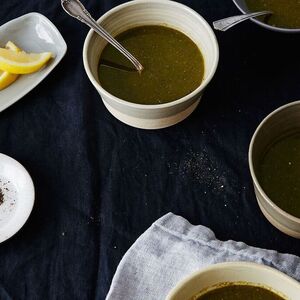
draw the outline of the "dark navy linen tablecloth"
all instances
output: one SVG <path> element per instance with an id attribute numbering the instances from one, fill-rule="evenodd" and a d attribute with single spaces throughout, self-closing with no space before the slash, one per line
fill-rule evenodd
<path id="1" fill-rule="evenodd" d="M 261 213 L 256 202 L 248 169 L 247 154 L 250 138 L 259 122 L 274 109 L 281 105 L 300 98 L 300 36 L 269 32 L 250 22 L 245 23 L 225 33 L 217 33 L 220 49 L 220 63 L 216 74 L 196 111 L 185 121 L 173 127 L 156 131 L 148 131 L 132 128 L 121 123 L 109 114 L 86 75 L 82 64 L 82 47 L 88 28 L 66 15 L 60 7 L 60 1 L 32 0 L 23 1 L 11 0 L 0 0 L 0 20 L 1 24 L 28 12 L 37 11 L 48 17 L 60 30 L 68 45 L 68 52 L 59 66 L 37 87 L 17 103 L 0 114 L 0 151 L 20 161 L 32 175 L 36 190 L 36 201 L 32 214 L 22 230 L 9 240 L 0 245 L 0 299 L 105 299 L 113 274 L 122 256 L 139 235 L 145 231 L 154 221 L 169 211 L 181 215 L 194 224 L 200 224 L 210 227 L 221 240 L 231 239 L 241 241 L 253 246 L 273 249 L 281 252 L 300 255 L 300 242 L 283 234 L 269 224 Z M 230 0 L 194 0 L 181 2 L 196 10 L 210 22 L 239 12 Z M 98 16 L 123 1 L 83 1 L 94 16 Z"/>

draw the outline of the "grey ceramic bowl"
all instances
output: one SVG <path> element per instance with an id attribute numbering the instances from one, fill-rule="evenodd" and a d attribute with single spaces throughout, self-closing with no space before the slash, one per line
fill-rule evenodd
<path id="1" fill-rule="evenodd" d="M 296 101 L 283 106 L 279 108 L 270 114 L 260 123 L 253 136 L 250 144 L 249 153 L 249 164 L 251 175 L 253 180 L 256 197 L 261 210 L 270 223 L 283 232 L 295 238 L 300 238 L 300 219 L 291 215 L 280 208 L 266 195 L 261 186 L 257 177 L 257 173 L 258 167 L 265 152 L 269 146 L 282 137 L 294 132 L 300 132 L 300 101 Z"/>
<path id="2" fill-rule="evenodd" d="M 279 32 L 290 33 L 300 33 L 300 28 L 298 29 L 294 29 L 284 28 L 272 26 L 261 21 L 255 18 L 250 19 L 255 23 L 267 29 Z M 242 13 L 246 14 L 251 12 L 248 8 L 246 4 L 245 0 L 233 0 L 233 1 L 237 7 Z"/>

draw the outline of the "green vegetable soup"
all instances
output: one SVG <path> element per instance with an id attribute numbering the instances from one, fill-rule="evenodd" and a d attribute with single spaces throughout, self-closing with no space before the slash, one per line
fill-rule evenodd
<path id="1" fill-rule="evenodd" d="M 128 30 L 118 35 L 116 39 L 141 62 L 145 69 L 139 74 L 133 68 L 131 63 L 111 45 L 107 45 L 101 54 L 99 64 L 99 80 L 102 87 L 110 93 L 119 98 L 127 101 L 142 104 L 158 104 L 170 102 L 183 97 L 190 93 L 200 86 L 204 75 L 204 61 L 201 52 L 195 43 L 188 37 L 184 34 L 176 30 L 163 26 L 140 26 Z"/>
<path id="2" fill-rule="evenodd" d="M 191 300 L 242 300 L 286 300 L 268 289 L 258 286 L 247 284 L 236 284 L 227 284 L 208 291 L 200 294 L 201 295 L 194 296 Z"/>
<path id="3" fill-rule="evenodd" d="M 264 156 L 258 170 L 258 176 L 259 182 L 267 195 L 272 201 L 282 209 L 290 214 L 300 218 L 300 133 L 292 134 L 281 139 L 270 147 Z"/>
<path id="4" fill-rule="evenodd" d="M 262 18 L 264 22 L 270 25 L 285 28 L 300 28 L 300 0 L 246 0 L 246 3 L 250 11 L 257 11 L 268 10 L 273 12 L 273 14 L 269 16 Z"/>

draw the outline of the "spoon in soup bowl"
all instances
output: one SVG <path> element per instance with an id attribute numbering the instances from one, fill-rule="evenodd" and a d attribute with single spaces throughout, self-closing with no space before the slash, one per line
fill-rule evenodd
<path id="1" fill-rule="evenodd" d="M 261 12 L 257 12 L 246 14 L 235 16 L 230 17 L 218 20 L 213 22 L 213 25 L 214 29 L 222 31 L 225 31 L 242 22 L 251 18 L 257 17 L 260 16 L 274 14 L 270 11 L 259 11 Z"/>
<path id="2" fill-rule="evenodd" d="M 61 0 L 61 4 L 66 13 L 82 22 L 87 25 L 91 28 L 98 34 L 125 56 L 134 66 L 137 71 L 141 73 L 144 68 L 140 62 L 128 51 L 115 39 L 102 27 L 92 18 L 90 14 L 79 0 Z"/>

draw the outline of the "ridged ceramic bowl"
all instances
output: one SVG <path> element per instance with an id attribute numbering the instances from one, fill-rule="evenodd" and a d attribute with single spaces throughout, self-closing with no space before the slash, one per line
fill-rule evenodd
<path id="1" fill-rule="evenodd" d="M 176 2 L 164 0 L 134 0 L 118 6 L 104 14 L 98 21 L 106 30 L 114 36 L 128 29 L 139 26 L 146 25 L 164 25 L 178 30 L 190 37 L 200 49 L 204 57 L 205 67 L 204 79 L 199 87 L 191 93 L 184 97 L 169 103 L 153 105 L 144 105 L 125 101 L 114 96 L 100 86 L 98 74 L 98 64 L 101 52 L 108 43 L 91 30 L 88 34 L 84 43 L 83 56 L 84 66 L 87 74 L 92 83 L 101 96 L 104 104 L 111 113 L 119 120 L 129 125 L 140 128 L 149 129 L 156 129 L 170 126 L 181 121 L 191 114 L 197 106 L 204 90 L 212 78 L 217 67 L 219 55 L 218 45 L 214 34 L 211 28 L 205 20 L 197 13 L 186 6 Z"/>
<path id="2" fill-rule="evenodd" d="M 267 24 L 256 18 L 251 18 L 251 21 L 269 30 L 286 33 L 300 33 L 300 28 L 294 29 L 278 27 Z M 246 4 L 245 0 L 233 0 L 234 3 L 241 12 L 245 14 L 248 13 L 253 12 L 249 10 Z"/>
<path id="3" fill-rule="evenodd" d="M 189 300 L 194 296 L 204 290 L 209 290 L 211 287 L 216 286 L 224 282 L 246 282 L 252 284 L 261 286 L 269 289 L 288 300 L 299 300 L 300 290 L 300 284 L 295 280 L 275 269 L 262 265 L 253 263 L 241 262 L 231 262 L 227 263 L 221 263 L 213 265 L 203 270 L 197 272 L 191 275 L 179 283 L 169 294 L 166 298 L 166 300 Z"/>
<path id="4" fill-rule="evenodd" d="M 280 208 L 267 196 L 260 184 L 257 175 L 259 166 L 263 156 L 270 145 L 271 145 L 282 137 L 294 132 L 300 132 L 300 101 L 296 101 L 283 106 L 279 108 L 267 116 L 260 124 L 256 130 L 252 138 L 249 149 L 249 165 L 252 178 L 254 185 L 255 194 L 260 208 L 265 216 L 276 228 L 289 235 L 296 238 L 300 238 L 300 219 L 291 215 Z"/>

